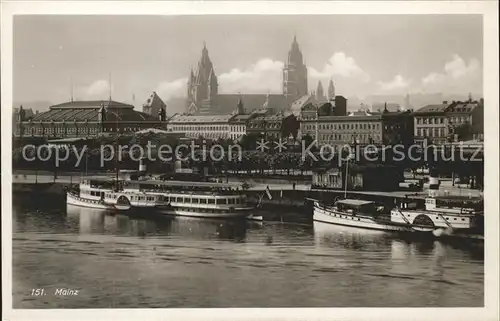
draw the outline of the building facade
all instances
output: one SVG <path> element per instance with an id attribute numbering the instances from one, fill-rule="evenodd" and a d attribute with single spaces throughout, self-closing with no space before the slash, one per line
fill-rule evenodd
<path id="1" fill-rule="evenodd" d="M 22 137 L 69 138 L 90 137 L 102 134 L 121 134 L 132 133 L 142 129 L 153 128 L 161 128 L 166 125 L 165 110 L 161 111 L 157 118 L 145 113 L 133 110 L 133 106 L 110 100 L 106 101 L 73 101 L 51 106 L 49 111 L 36 114 L 32 117 L 26 120 L 24 113 L 20 113 L 19 120 L 15 129 L 15 135 Z"/>
<path id="2" fill-rule="evenodd" d="M 471 96 L 468 101 L 462 102 L 454 102 L 450 104 L 446 111 L 446 116 L 448 120 L 449 130 L 450 132 L 455 134 L 458 127 L 465 126 L 469 127 L 468 129 L 470 137 L 462 137 L 471 139 L 475 136 L 481 136 L 484 132 L 484 100 L 474 101 Z"/>
<path id="3" fill-rule="evenodd" d="M 358 144 L 383 144 L 383 120 L 381 115 L 367 115 L 363 116 L 319 116 L 316 123 L 316 139 L 320 145 L 327 144 L 336 145 L 357 143 Z"/>
<path id="4" fill-rule="evenodd" d="M 434 143 L 439 144 L 447 142 L 449 133 L 448 129 L 448 119 L 446 116 L 446 111 L 449 105 L 445 100 L 442 104 L 430 105 L 425 106 L 414 112 L 414 132 L 415 142 L 421 144 L 427 139 L 429 139 Z"/>
<path id="5" fill-rule="evenodd" d="M 268 114 L 255 115 L 248 120 L 247 127 L 247 134 L 262 137 L 267 140 L 292 139 L 296 139 L 300 125 L 296 117 L 292 114 L 279 113 L 274 115 Z"/>
<path id="6" fill-rule="evenodd" d="M 467 102 L 449 102 L 444 100 L 442 104 L 434 105 L 428 105 L 421 108 L 413 113 L 414 119 L 414 131 L 415 141 L 422 144 L 427 139 L 435 144 L 442 144 L 459 139 L 458 128 L 463 126 L 467 127 L 464 139 L 471 139 L 482 136 L 484 132 L 484 100 L 474 101 L 470 98 Z"/>
<path id="7" fill-rule="evenodd" d="M 201 138 L 213 140 L 224 139 L 230 139 L 230 119 L 234 116 L 230 115 L 177 115 L 179 114 L 173 116 L 168 120 L 167 131 L 173 133 L 180 133 L 185 134 L 185 137 L 195 139 Z"/>
<path id="8" fill-rule="evenodd" d="M 346 177 L 345 166 L 341 166 L 328 168 L 320 168 L 313 170 L 312 177 L 312 188 L 329 189 L 365 190 L 375 191 L 394 190 L 398 189 L 400 182 L 404 181 L 404 175 L 401 169 L 391 166 L 378 166 L 374 164 L 360 165 L 349 164 L 349 170 Z M 385 177 L 381 181 L 380 177 Z"/>
<path id="9" fill-rule="evenodd" d="M 413 120 L 411 112 L 402 112 L 392 113 L 388 112 L 373 114 L 367 111 L 351 113 L 347 116 L 338 116 L 329 111 L 327 104 L 317 109 L 314 105 L 310 104 L 304 107 L 300 119 L 300 134 L 302 138 L 309 136 L 315 140 L 321 145 L 326 144 L 334 145 L 351 144 L 355 143 L 360 145 L 373 144 L 377 145 L 386 144 L 409 144 L 413 143 Z"/>

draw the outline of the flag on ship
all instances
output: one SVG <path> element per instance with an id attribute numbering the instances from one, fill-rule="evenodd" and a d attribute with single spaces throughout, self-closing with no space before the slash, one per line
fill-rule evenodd
<path id="1" fill-rule="evenodd" d="M 266 193 L 269 199 L 271 200 L 272 198 L 271 192 L 270 191 L 269 186 L 266 186 Z"/>

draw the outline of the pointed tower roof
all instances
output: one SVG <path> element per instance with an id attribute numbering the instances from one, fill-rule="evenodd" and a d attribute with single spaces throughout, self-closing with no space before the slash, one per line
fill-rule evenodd
<path id="1" fill-rule="evenodd" d="M 300 49 L 295 35 L 292 43 L 291 48 L 288 54 L 288 64 L 297 65 L 302 65 L 303 63 L 303 58 Z"/>
<path id="2" fill-rule="evenodd" d="M 330 79 L 328 89 L 328 98 L 329 100 L 333 100 L 335 97 L 335 87 L 332 79 Z"/>
<path id="3" fill-rule="evenodd" d="M 209 55 L 207 47 L 206 49 L 206 45 L 204 42 L 204 46 L 202 50 L 202 54 L 197 66 L 193 79 L 193 83 L 199 84 L 203 84 L 207 82 L 213 71 L 213 65 L 211 61 Z"/>
<path id="4" fill-rule="evenodd" d="M 266 95 L 266 99 L 262 107 L 262 108 L 266 109 L 269 108 L 269 101 L 270 95 L 269 93 Z"/>
<path id="5" fill-rule="evenodd" d="M 159 108 L 165 108 L 166 106 L 166 105 L 163 101 L 154 90 L 151 95 L 148 98 L 143 104 L 142 106 L 145 107 L 151 107 L 158 104 Z"/>
<path id="6" fill-rule="evenodd" d="M 318 96 L 323 96 L 324 94 L 323 88 L 321 80 L 319 80 L 318 83 L 316 92 Z"/>
<path id="7" fill-rule="evenodd" d="M 237 114 L 241 114 L 240 115 L 245 113 L 244 108 L 243 100 L 241 94 L 240 95 L 237 106 Z"/>
<path id="8" fill-rule="evenodd" d="M 194 74 L 192 66 L 190 69 L 190 75 L 188 80 L 188 84 L 190 84 L 194 83 L 195 79 L 195 75 Z"/>
<path id="9" fill-rule="evenodd" d="M 209 83 L 212 83 L 213 81 L 217 82 L 217 78 L 213 69 L 214 68 L 212 68 L 209 73 L 208 80 Z"/>

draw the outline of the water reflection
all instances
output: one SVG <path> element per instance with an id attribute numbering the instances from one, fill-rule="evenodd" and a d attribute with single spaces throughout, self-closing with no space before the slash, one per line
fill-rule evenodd
<path id="1" fill-rule="evenodd" d="M 373 245 L 390 245 L 390 240 L 384 232 L 373 230 L 347 227 L 314 221 L 314 227 L 315 239 L 318 246 L 340 247 L 355 249 L 361 249 L 369 247 L 373 247 Z"/>
<path id="2" fill-rule="evenodd" d="M 261 225 L 246 221 L 218 220 L 146 215 L 132 216 L 80 208 L 32 207 L 21 204 L 13 215 L 15 234 L 13 238 L 13 294 L 15 308 L 52 308 L 211 307 L 378 306 L 481 306 L 483 298 L 483 263 L 477 250 L 462 244 L 446 244 L 441 242 L 406 239 L 381 232 L 320 223 L 310 224 L 292 224 L 277 222 L 266 222 Z M 28 295 L 33 287 L 63 286 L 84 289 L 81 296 L 64 300 L 47 297 L 47 301 L 35 300 Z"/>
<path id="3" fill-rule="evenodd" d="M 126 236 L 137 236 L 141 237 L 154 236 L 167 236 L 172 235 L 198 239 L 211 239 L 230 240 L 238 242 L 244 242 L 246 237 L 247 229 L 255 224 L 241 220 L 227 220 L 165 216 L 156 216 L 146 217 L 142 215 L 129 216 L 120 214 L 116 214 L 104 211 L 70 206 L 67 207 L 67 220 L 68 224 L 73 225 L 77 224 L 79 233 L 82 234 L 110 234 Z"/>
<path id="4" fill-rule="evenodd" d="M 391 234 L 381 231 L 341 226 L 319 222 L 314 222 L 314 232 L 316 245 L 320 247 L 328 247 L 335 248 L 342 247 L 347 249 L 368 250 L 375 250 L 380 251 L 386 248 L 391 252 L 392 259 L 397 260 L 408 260 L 412 258 L 431 258 L 437 263 L 446 258 L 449 251 L 455 253 L 458 248 L 461 254 L 466 258 L 480 261 L 484 259 L 484 248 L 482 243 L 473 243 L 463 240 L 451 242 L 426 238 L 421 238 L 414 236 L 405 236 L 397 234 Z"/>

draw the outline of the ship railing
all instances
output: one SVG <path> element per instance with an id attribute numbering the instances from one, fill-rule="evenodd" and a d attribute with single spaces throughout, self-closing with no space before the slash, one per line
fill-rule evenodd
<path id="1" fill-rule="evenodd" d="M 401 211 L 399 207 L 396 207 L 395 209 L 400 215 L 402 217 L 406 224 L 410 225 L 410 228 L 413 230 L 412 226 L 411 228 L 412 223 L 407 219 Z"/>
<path id="2" fill-rule="evenodd" d="M 446 224 L 450 229 L 453 229 L 453 227 L 451 223 L 440 213 L 437 213 L 437 214 Z"/>

